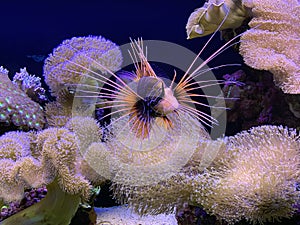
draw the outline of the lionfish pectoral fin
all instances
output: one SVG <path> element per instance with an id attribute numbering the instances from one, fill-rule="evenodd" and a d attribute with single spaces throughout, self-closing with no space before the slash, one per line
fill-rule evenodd
<path id="1" fill-rule="evenodd" d="M 151 129 L 151 122 L 148 120 L 143 120 L 139 118 L 136 114 L 132 114 L 129 119 L 129 124 L 131 132 L 133 132 L 137 138 L 139 138 L 144 139 L 149 137 Z"/>
<path id="2" fill-rule="evenodd" d="M 166 130 L 171 129 L 174 127 L 174 126 L 172 122 L 168 117 L 164 116 L 165 117 L 157 117 L 156 120 L 157 125 L 158 125 L 165 128 Z"/>

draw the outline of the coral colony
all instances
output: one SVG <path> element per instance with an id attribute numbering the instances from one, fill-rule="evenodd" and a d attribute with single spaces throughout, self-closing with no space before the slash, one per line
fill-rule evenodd
<path id="1" fill-rule="evenodd" d="M 246 64 L 256 69 L 270 71 L 274 76 L 274 82 L 286 93 L 295 94 L 299 94 L 300 90 L 300 82 L 299 80 L 300 66 L 299 19 L 299 1 L 295 0 L 280 1 L 264 0 L 245 0 L 241 1 L 229 0 L 220 1 L 210 0 L 203 7 L 198 9 L 190 16 L 187 27 L 188 38 L 200 37 L 214 32 L 225 17 L 225 22 L 222 24 L 221 29 L 236 28 L 240 26 L 245 18 L 249 17 L 253 17 L 249 23 L 250 30 L 241 35 L 241 40 L 240 53 L 243 57 Z"/>
<path id="2" fill-rule="evenodd" d="M 190 15 L 187 26 L 188 38 L 195 38 L 214 33 L 218 30 L 238 28 L 246 18 L 251 18 L 249 25 L 250 29 L 238 35 L 219 51 L 229 47 L 240 37 L 240 53 L 244 58 L 246 64 L 255 69 L 260 78 L 254 83 L 243 70 L 222 76 L 225 80 L 217 84 L 222 85 L 227 105 L 232 109 L 228 122 L 235 122 L 242 114 L 244 119 L 239 133 L 213 140 L 203 125 L 212 125 L 217 123 L 216 119 L 191 105 L 206 105 L 192 98 L 200 95 L 192 91 L 208 84 L 192 80 L 203 68 L 187 72 L 180 78 L 175 75 L 169 84 L 157 75 L 147 60 L 142 40 L 132 41 L 130 53 L 134 66 L 134 71 L 127 74 L 129 83 L 114 73 L 121 69 L 123 55 L 116 44 L 102 37 L 76 37 L 62 42 L 45 61 L 43 77 L 55 100 L 50 102 L 46 97 L 39 78 L 29 74 L 25 67 L 10 80 L 8 76 L 9 71 L 0 66 L 0 187 L 1 225 L 32 224 L 69 225 L 80 204 L 89 203 L 93 188 L 110 179 L 114 198 L 142 215 L 165 213 L 173 213 L 184 205 L 185 210 L 190 205 L 197 206 L 203 220 L 209 215 L 214 216 L 219 223 L 232 224 L 242 221 L 246 224 L 267 223 L 298 216 L 300 208 L 300 173 L 299 98 L 295 96 L 284 99 L 289 122 L 282 119 L 279 124 L 273 123 L 276 96 L 285 97 L 283 93 L 300 94 L 300 3 L 296 0 L 275 1 L 271 0 L 232 0 L 216 1 L 210 0 Z M 251 108 L 244 110 L 248 103 L 259 105 L 250 101 L 259 92 L 262 104 L 257 111 Z M 274 81 L 262 78 L 264 73 L 257 70 L 266 70 L 272 73 Z M 100 123 L 99 119 L 106 118 L 106 123 Z M 253 127 L 247 131 L 241 129 Z"/>

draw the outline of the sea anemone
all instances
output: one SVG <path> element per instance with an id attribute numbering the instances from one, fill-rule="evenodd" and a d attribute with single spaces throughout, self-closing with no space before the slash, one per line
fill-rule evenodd
<path id="1" fill-rule="evenodd" d="M 299 200 L 299 191 L 296 186 L 300 181 L 300 170 L 299 172 L 300 160 L 299 154 L 300 148 L 299 135 L 296 130 L 274 126 L 262 126 L 253 128 L 248 132 L 242 132 L 232 137 L 229 137 L 227 141 L 227 149 L 224 153 L 223 157 L 215 161 L 216 166 L 208 169 L 205 173 L 197 175 L 194 180 L 196 189 L 193 193 L 192 199 L 210 213 L 230 223 L 245 219 L 253 223 L 261 223 L 278 220 L 291 217 L 296 210 L 294 206 Z"/>

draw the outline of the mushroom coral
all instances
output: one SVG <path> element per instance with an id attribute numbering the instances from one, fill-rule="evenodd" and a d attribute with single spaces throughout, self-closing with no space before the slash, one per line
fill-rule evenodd
<path id="1" fill-rule="evenodd" d="M 114 195 L 120 203 L 127 203 L 142 214 L 150 213 L 169 212 L 173 210 L 177 203 L 179 197 L 186 200 L 184 193 L 189 193 L 189 183 L 184 184 L 183 175 L 180 173 L 189 173 L 192 162 L 200 157 L 197 150 L 197 144 L 199 139 L 211 140 L 209 136 L 197 119 L 192 117 L 187 114 L 173 114 L 169 117 L 172 122 L 173 128 L 169 129 L 153 124 L 153 128 L 150 132 L 148 138 L 144 139 L 140 137 L 136 137 L 134 132 L 130 132 L 129 117 L 116 118 L 111 121 L 111 125 L 105 127 L 103 136 L 106 142 L 94 142 L 82 153 L 85 160 L 84 168 L 89 165 L 98 174 L 112 181 L 113 185 Z M 71 126 L 76 129 L 77 136 L 84 140 L 82 144 L 87 147 L 86 137 L 90 137 L 89 140 L 94 139 L 93 137 L 97 129 L 87 129 L 88 131 L 79 127 L 83 125 L 78 116 L 66 126 Z M 160 196 L 169 196 L 168 200 L 162 202 Z M 93 176 L 89 179 L 93 180 Z M 185 189 L 185 191 L 178 191 Z"/>
<path id="2" fill-rule="evenodd" d="M 273 73 L 275 82 L 285 93 L 296 94 L 300 94 L 300 3 L 296 0 L 277 1 L 267 0 L 244 0 L 244 5 L 252 9 L 253 19 L 248 23 L 251 29 L 244 33 L 241 38 L 240 52 L 243 57 L 246 64 L 256 69 L 263 70 L 268 70 Z"/>
<path id="3" fill-rule="evenodd" d="M 122 57 L 121 52 L 118 46 L 112 42 L 100 36 L 90 36 L 86 37 L 76 37 L 63 41 L 63 43 L 53 50 L 53 53 L 45 60 L 44 73 L 45 81 L 52 91 L 52 95 L 56 96 L 56 101 L 48 103 L 45 108 L 47 121 L 50 126 L 59 127 L 63 127 L 71 118 L 73 113 L 74 92 L 77 85 L 88 86 L 90 91 L 92 90 L 92 86 L 96 88 L 103 85 L 103 81 L 100 76 L 105 75 L 107 70 L 114 72 L 120 69 L 122 62 Z"/>
<path id="4" fill-rule="evenodd" d="M 163 128 L 159 127 L 155 122 L 148 138 L 143 140 L 135 136 L 134 132 L 128 132 L 130 126 L 128 123 L 128 118 L 124 119 L 112 124 L 112 132 L 117 135 L 108 136 L 108 140 L 105 144 L 118 161 L 119 168 L 120 168 L 112 179 L 113 182 L 124 185 L 135 186 L 153 185 L 162 180 L 168 179 L 173 175 L 178 173 L 191 159 L 194 155 L 197 145 L 199 139 L 210 139 L 209 135 L 198 120 L 189 115 L 179 114 L 180 115 L 172 114 L 169 117 L 173 125 L 173 129 Z"/>
<path id="5" fill-rule="evenodd" d="M 0 142 L 5 144 L 0 149 L 1 160 L 0 158 L 0 197 L 3 202 L 8 202 L 21 199 L 25 188 L 39 187 L 46 184 L 48 191 L 47 196 L 38 203 L 6 219 L 0 223 L 1 225 L 24 224 L 33 224 L 37 225 L 46 224 L 52 225 L 63 224 L 69 224 L 78 207 L 81 200 L 85 201 L 89 198 L 91 187 L 90 183 L 81 172 L 78 163 L 83 160 L 80 155 L 77 138 L 73 133 L 64 128 L 49 128 L 36 134 L 19 132 L 8 133 L 0 137 Z"/>

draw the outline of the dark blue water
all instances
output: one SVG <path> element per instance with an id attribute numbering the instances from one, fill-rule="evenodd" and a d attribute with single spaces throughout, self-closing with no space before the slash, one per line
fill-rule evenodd
<path id="1" fill-rule="evenodd" d="M 119 45 L 128 43 L 130 37 L 134 38 L 143 37 L 144 40 L 150 39 L 168 41 L 176 43 L 186 47 L 196 52 L 200 50 L 207 38 L 201 39 L 186 40 L 186 34 L 185 27 L 188 17 L 194 10 L 202 5 L 204 1 L 197 1 L 191 0 L 175 2 L 170 0 L 158 1 L 140 1 L 142 0 L 126 1 L 122 0 L 102 1 L 98 0 L 80 1 L 8 1 L 0 3 L 1 12 L 0 17 L 1 24 L 0 29 L 0 64 L 7 68 L 11 71 L 11 75 L 22 67 L 26 66 L 29 73 L 40 75 L 42 74 L 43 60 L 48 54 L 64 40 L 76 36 L 101 35 Z M 241 58 L 237 59 L 235 54 L 231 52 L 229 56 L 216 59 L 215 64 L 241 62 Z M 221 45 L 220 36 L 216 35 L 212 44 L 203 58 L 207 57 L 216 48 Z"/>

